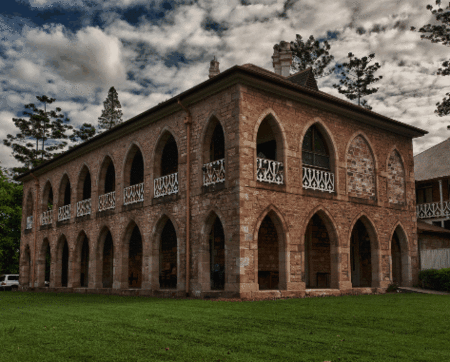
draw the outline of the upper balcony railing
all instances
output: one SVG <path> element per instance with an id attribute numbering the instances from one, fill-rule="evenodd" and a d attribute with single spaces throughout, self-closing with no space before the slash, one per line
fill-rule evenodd
<path id="1" fill-rule="evenodd" d="M 202 169 L 203 171 L 203 186 L 207 186 L 219 183 L 225 182 L 225 159 L 221 159 L 208 163 L 204 164 Z"/>
<path id="2" fill-rule="evenodd" d="M 49 210 L 44 212 L 41 214 L 41 224 L 42 226 L 47 225 L 51 225 L 53 220 L 52 221 L 53 210 Z"/>
<path id="3" fill-rule="evenodd" d="M 422 219 L 426 218 L 449 217 L 450 215 L 450 201 L 443 201 L 442 204 L 438 202 L 419 204 L 416 206 L 417 218 Z"/>
<path id="4" fill-rule="evenodd" d="M 137 184 L 124 188 L 124 205 L 132 204 L 134 203 L 143 202 L 144 200 L 144 183 L 139 183 L 141 184 Z"/>
<path id="5" fill-rule="evenodd" d="M 60 221 L 69 220 L 71 216 L 71 204 L 68 204 L 58 208 L 58 221 Z"/>
<path id="6" fill-rule="evenodd" d="M 92 214 L 91 213 L 91 198 L 87 199 L 77 202 L 77 217 L 79 217 Z"/>
<path id="7" fill-rule="evenodd" d="M 303 166 L 303 179 L 302 181 L 304 189 L 309 189 L 322 191 L 331 193 L 335 191 L 335 177 L 333 173 L 326 171 Z"/>
<path id="8" fill-rule="evenodd" d="M 280 185 L 284 183 L 284 179 L 283 174 L 284 167 L 282 162 L 260 158 L 257 158 L 257 180 L 261 182 L 274 183 Z"/>
<path id="9" fill-rule="evenodd" d="M 32 229 L 33 225 L 33 216 L 28 216 L 26 219 L 26 229 Z"/>
<path id="10" fill-rule="evenodd" d="M 115 207 L 115 191 L 99 196 L 99 210 L 97 211 L 104 211 L 110 209 L 114 209 Z"/>
<path id="11" fill-rule="evenodd" d="M 178 185 L 178 173 L 175 173 L 154 179 L 154 198 L 162 197 L 164 196 L 173 194 L 178 193 L 179 188 Z"/>

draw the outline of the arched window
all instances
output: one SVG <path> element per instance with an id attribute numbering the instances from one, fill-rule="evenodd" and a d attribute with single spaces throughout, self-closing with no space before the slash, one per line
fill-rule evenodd
<path id="1" fill-rule="evenodd" d="M 30 190 L 27 197 L 25 214 L 26 216 L 26 229 L 32 229 L 33 225 L 33 196 L 31 191 Z"/>
<path id="2" fill-rule="evenodd" d="M 112 237 L 110 231 L 108 231 L 104 241 L 104 244 L 102 252 L 102 259 L 101 272 L 102 288 L 112 288 L 113 284 L 114 260 L 114 249 Z"/>
<path id="3" fill-rule="evenodd" d="M 103 211 L 115 208 L 115 170 L 114 165 L 110 157 L 108 155 L 104 160 L 101 167 L 99 178 L 99 202 L 98 211 Z"/>
<path id="4" fill-rule="evenodd" d="M 223 129 L 216 117 L 212 117 L 208 124 L 206 133 L 204 138 L 203 153 L 203 165 L 202 169 L 203 173 L 203 185 L 207 186 L 225 182 L 225 141 Z"/>
<path id="5" fill-rule="evenodd" d="M 304 137 L 302 148 L 302 160 L 304 165 L 321 168 L 329 170 L 330 168 L 330 153 L 324 138 L 321 133 L 316 126 L 311 126 L 307 131 Z"/>
<path id="6" fill-rule="evenodd" d="M 124 171 L 125 175 L 124 203 L 126 205 L 144 201 L 144 163 L 143 156 L 139 148 L 135 144 L 128 153 Z"/>
<path id="7" fill-rule="evenodd" d="M 177 285 L 177 238 L 175 229 L 171 220 L 168 219 L 162 231 L 160 239 L 159 262 L 159 281 L 161 289 L 175 289 Z"/>
<path id="8" fill-rule="evenodd" d="M 139 229 L 136 224 L 133 229 L 129 240 L 128 259 L 128 284 L 129 288 L 141 288 L 142 282 L 142 250 L 143 252 L 142 243 L 142 237 Z"/>
<path id="9" fill-rule="evenodd" d="M 225 157 L 225 143 L 223 130 L 221 125 L 218 121 L 217 124 L 214 129 L 211 139 L 209 150 L 209 162 L 210 162 L 222 159 Z"/>
<path id="10" fill-rule="evenodd" d="M 155 151 L 154 170 L 154 198 L 157 198 L 178 193 L 178 148 L 175 139 L 171 133 L 166 130 L 159 141 Z"/>
<path id="11" fill-rule="evenodd" d="M 49 181 L 45 185 L 42 199 L 41 216 L 41 225 L 47 225 L 52 224 L 53 214 L 52 212 L 53 208 L 54 201 L 53 200 L 53 194 L 52 187 Z"/>
<path id="12" fill-rule="evenodd" d="M 163 176 L 169 175 L 178 172 L 178 151 L 176 143 L 174 138 L 171 134 L 168 140 L 167 140 L 162 153 L 161 160 L 161 170 L 160 175 Z"/>
<path id="13" fill-rule="evenodd" d="M 81 171 L 78 183 L 77 212 L 77 217 L 88 215 L 91 213 L 91 180 L 90 173 L 87 167 L 85 165 Z"/>
<path id="14" fill-rule="evenodd" d="M 277 142 L 274 133 L 267 117 L 262 121 L 258 130 L 257 137 L 257 157 L 259 158 L 271 160 L 277 160 Z"/>
<path id="15" fill-rule="evenodd" d="M 59 202 L 58 217 L 58 221 L 70 220 L 71 214 L 71 188 L 70 181 L 67 175 L 64 175 L 63 179 L 61 183 L 59 194 Z"/>

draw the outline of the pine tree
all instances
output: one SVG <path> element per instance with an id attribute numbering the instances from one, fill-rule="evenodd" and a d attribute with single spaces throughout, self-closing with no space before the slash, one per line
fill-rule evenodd
<path id="1" fill-rule="evenodd" d="M 74 127 L 67 124 L 70 120 L 61 113 L 61 108 L 58 107 L 54 110 L 47 111 L 47 105 L 53 103 L 55 100 L 44 95 L 35 97 L 44 104 L 44 109 L 38 108 L 35 104 L 31 103 L 24 106 L 27 109 L 22 113 L 29 118 L 13 118 L 14 125 L 19 129 L 19 133 L 14 136 L 10 134 L 2 141 L 5 145 L 12 148 L 13 157 L 18 161 L 24 166 L 14 168 L 14 172 L 24 172 L 55 156 L 55 151 L 61 150 L 68 144 L 63 140 L 68 138 L 66 132 Z"/>
<path id="2" fill-rule="evenodd" d="M 312 34 L 305 43 L 298 33 L 295 41 L 291 42 L 291 49 L 293 52 L 293 62 L 290 69 L 296 73 L 311 67 L 315 78 L 317 78 L 331 74 L 334 70 L 334 68 L 330 68 L 326 73 L 325 71 L 326 67 L 334 60 L 334 56 L 328 53 L 331 47 L 327 41 L 317 41 Z"/>
<path id="3" fill-rule="evenodd" d="M 356 57 L 351 53 L 348 54 L 349 59 L 349 63 L 338 64 L 336 67 L 342 70 L 340 74 L 342 77 L 338 84 L 333 84 L 333 87 L 338 89 L 339 93 L 344 94 L 348 99 L 353 100 L 358 99 L 358 105 L 362 106 L 367 109 L 373 109 L 368 104 L 366 100 L 361 100 L 362 97 L 378 92 L 378 88 L 369 88 L 370 85 L 379 81 L 382 77 L 375 78 L 374 73 L 382 66 L 378 63 L 369 66 L 369 64 L 374 58 L 376 54 L 371 54 L 367 57 L 363 57 L 360 59 Z"/>
<path id="4" fill-rule="evenodd" d="M 429 40 L 433 43 L 440 43 L 450 48 L 450 4 L 444 9 L 440 8 L 441 0 L 436 0 L 436 5 L 438 5 L 439 9 L 434 9 L 432 5 L 428 5 L 426 7 L 440 24 L 436 25 L 426 24 L 417 31 L 423 33 L 420 38 Z M 437 109 L 436 107 L 435 113 L 440 116 L 450 115 L 450 92 L 448 92 L 441 102 L 436 103 Z M 438 69 L 437 74 L 439 75 L 446 76 L 450 75 L 450 60 L 447 60 L 442 63 L 442 67 Z M 415 31 L 415 27 L 411 27 L 411 31 Z"/>
<path id="5" fill-rule="evenodd" d="M 69 136 L 69 137 L 72 142 L 78 143 L 82 143 L 90 139 L 95 136 L 96 132 L 96 130 L 94 126 L 88 123 L 84 123 L 79 129 L 74 129 L 73 135 Z M 75 147 L 75 145 L 71 147 L 71 148 Z"/>
<path id="6" fill-rule="evenodd" d="M 121 109 L 121 105 L 118 98 L 118 94 L 114 87 L 111 87 L 108 92 L 108 96 L 104 102 L 104 108 L 102 111 L 101 117 L 98 118 L 99 122 L 98 127 L 102 129 L 109 130 L 117 125 L 122 122 L 122 118 L 123 114 Z"/>

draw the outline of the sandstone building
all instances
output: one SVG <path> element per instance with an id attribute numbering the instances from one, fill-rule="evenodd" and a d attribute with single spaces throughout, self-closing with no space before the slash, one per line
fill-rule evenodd
<path id="1" fill-rule="evenodd" d="M 423 136 L 426 132 L 383 116 L 319 91 L 310 69 L 289 77 L 290 51 L 285 42 L 274 48 L 274 73 L 250 64 L 233 67 L 219 74 L 217 62 L 211 61 L 210 79 L 102 134 L 21 176 L 24 186 L 24 209 L 21 240 L 20 281 L 23 288 L 41 290 L 46 280 L 51 281 L 48 290 L 149 295 L 233 296 L 248 297 L 269 296 L 302 296 L 306 294 L 369 292 L 386 288 L 392 280 L 409 286 L 417 279 L 418 258 L 412 138 Z"/>

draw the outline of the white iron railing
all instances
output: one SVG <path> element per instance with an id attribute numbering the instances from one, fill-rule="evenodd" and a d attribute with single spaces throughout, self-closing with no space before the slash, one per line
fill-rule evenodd
<path id="1" fill-rule="evenodd" d="M 178 173 L 175 173 L 154 179 L 154 198 L 162 197 L 164 196 L 173 194 L 178 193 L 179 188 L 178 187 Z"/>
<path id="2" fill-rule="evenodd" d="M 32 229 L 33 225 L 33 216 L 28 216 L 26 219 L 26 229 Z"/>
<path id="3" fill-rule="evenodd" d="M 317 190 L 331 193 L 335 191 L 335 178 L 333 173 L 327 171 L 315 169 L 303 166 L 303 188 Z"/>
<path id="4" fill-rule="evenodd" d="M 225 181 L 225 159 L 220 159 L 203 165 L 203 185 L 206 186 L 218 183 L 221 183 Z"/>
<path id="5" fill-rule="evenodd" d="M 41 214 L 41 225 L 51 225 L 53 220 L 52 221 L 53 210 L 49 210 L 44 212 Z"/>
<path id="6" fill-rule="evenodd" d="M 257 180 L 261 182 L 274 183 L 279 184 L 279 185 L 284 183 L 283 171 L 284 167 L 282 162 L 275 161 L 261 158 L 257 158 Z"/>
<path id="7" fill-rule="evenodd" d="M 91 213 L 91 198 L 87 199 L 77 202 L 77 217 L 79 217 L 92 214 Z"/>
<path id="8" fill-rule="evenodd" d="M 141 184 L 137 184 L 124 188 L 124 205 L 132 204 L 134 203 L 143 202 L 144 200 L 144 183 L 139 183 Z"/>
<path id="9" fill-rule="evenodd" d="M 421 219 L 423 218 L 446 217 L 450 217 L 450 201 L 443 201 L 442 206 L 440 202 L 436 202 L 430 203 L 419 204 L 416 206 L 417 218 Z"/>
<path id="10" fill-rule="evenodd" d="M 99 210 L 100 212 L 103 211 L 110 209 L 114 209 L 115 207 L 115 191 L 99 196 Z"/>
<path id="11" fill-rule="evenodd" d="M 58 221 L 62 221 L 70 219 L 71 215 L 71 204 L 68 204 L 58 208 Z"/>

